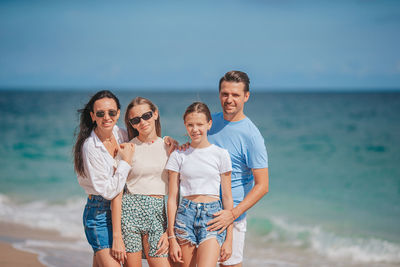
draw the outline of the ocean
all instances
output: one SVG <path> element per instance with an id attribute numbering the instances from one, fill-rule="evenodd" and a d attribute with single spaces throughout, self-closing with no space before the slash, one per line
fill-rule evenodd
<path id="1" fill-rule="evenodd" d="M 268 152 L 270 181 L 269 192 L 249 213 L 244 266 L 400 266 L 400 92 L 376 93 L 372 92 L 358 93 L 282 93 L 252 92 L 249 101 L 245 107 L 245 113 L 259 128 L 264 137 Z M 50 266 L 90 266 L 92 253 L 85 239 L 82 224 L 82 214 L 85 202 L 85 194 L 78 184 L 73 170 L 72 149 L 78 118 L 77 110 L 83 106 L 94 92 L 61 91 L 63 92 L 3 90 L 0 94 L 0 222 L 23 224 L 33 228 L 58 231 L 65 239 L 61 240 L 11 240 L 15 247 L 39 253 L 41 261 Z M 130 100 L 137 96 L 148 97 L 159 107 L 163 133 L 183 142 L 187 140 L 182 118 L 185 108 L 194 101 L 202 101 L 208 104 L 212 112 L 220 112 L 217 92 L 142 92 L 132 91 L 115 92 L 121 101 L 123 114 Z M 121 115 L 119 125 L 124 127 Z"/>

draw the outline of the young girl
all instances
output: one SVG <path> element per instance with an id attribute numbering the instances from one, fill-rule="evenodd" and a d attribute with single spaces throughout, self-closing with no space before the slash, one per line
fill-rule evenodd
<path id="1" fill-rule="evenodd" d="M 231 160 L 227 151 L 209 143 L 207 137 L 207 132 L 211 127 L 212 123 L 209 109 L 204 103 L 196 102 L 188 107 L 183 117 L 187 132 L 191 139 L 190 147 L 185 151 L 173 151 L 165 168 L 169 171 L 168 222 L 168 237 L 170 245 L 170 257 L 175 262 L 180 262 L 182 266 L 192 266 L 207 267 L 216 265 L 219 257 L 222 262 L 230 257 L 232 249 L 232 225 L 228 227 L 226 231 L 220 233 L 216 231 L 211 232 L 207 231 L 207 222 L 211 220 L 214 214 L 223 208 L 229 210 L 233 209 L 233 203 L 231 191 Z M 179 196 L 179 191 L 182 198 L 179 207 L 177 207 Z M 219 197 L 221 188 L 222 194 L 222 205 Z"/>
<path id="2" fill-rule="evenodd" d="M 110 251 L 112 244 L 112 230 L 110 200 L 123 190 L 128 174 L 131 168 L 130 164 L 134 153 L 134 146 L 131 144 L 121 144 L 127 141 L 127 135 L 125 131 L 116 126 L 120 113 L 120 104 L 118 98 L 111 91 L 104 90 L 97 93 L 92 97 L 82 110 L 78 110 L 81 114 L 79 131 L 74 149 L 74 166 L 78 177 L 78 181 L 88 195 L 88 199 L 85 208 L 83 216 L 83 222 L 87 239 L 94 251 L 93 262 L 93 266 L 120 266 L 119 262 L 110 255 Z M 119 154 L 119 159 L 115 158 Z"/>
<path id="3" fill-rule="evenodd" d="M 138 96 L 128 105 L 125 116 L 125 121 L 130 141 L 136 147 L 132 162 L 132 168 L 127 179 L 125 192 L 116 197 L 112 202 L 112 216 L 114 240 L 112 254 L 123 263 L 126 256 L 126 266 L 140 267 L 142 263 L 142 249 L 151 267 L 157 267 L 170 266 L 168 259 L 168 241 L 166 231 L 167 221 L 166 217 L 164 196 L 168 193 L 168 176 L 165 166 L 169 156 L 168 148 L 161 137 L 161 127 L 158 109 L 150 100 Z"/>

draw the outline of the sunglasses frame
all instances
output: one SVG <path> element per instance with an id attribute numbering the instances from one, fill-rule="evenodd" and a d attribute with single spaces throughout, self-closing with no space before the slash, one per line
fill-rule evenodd
<path id="1" fill-rule="evenodd" d="M 144 113 L 140 116 L 139 116 L 129 119 L 130 124 L 133 126 L 134 125 L 139 124 L 142 119 L 146 121 L 153 117 L 153 111 L 150 110 L 150 111 Z"/>
<path id="2" fill-rule="evenodd" d="M 118 111 L 116 110 L 111 109 L 106 111 L 100 110 L 99 110 L 94 113 L 96 117 L 101 118 L 103 118 L 105 116 L 106 112 L 107 112 L 110 117 L 114 117 L 118 115 Z M 98 114 L 103 114 L 99 116 Z"/>

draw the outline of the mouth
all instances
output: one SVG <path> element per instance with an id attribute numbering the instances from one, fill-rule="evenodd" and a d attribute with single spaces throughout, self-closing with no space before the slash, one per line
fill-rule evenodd
<path id="1" fill-rule="evenodd" d="M 104 127 L 108 127 L 112 126 L 113 122 L 111 121 L 107 122 L 103 122 L 102 124 Z"/>
<path id="2" fill-rule="evenodd" d="M 201 134 L 191 134 L 191 138 L 194 139 L 201 137 Z"/>
<path id="3" fill-rule="evenodd" d="M 225 103 L 224 108 L 228 110 L 231 109 L 235 109 L 235 106 L 230 105 L 226 104 Z"/>
<path id="4" fill-rule="evenodd" d="M 139 128 L 142 130 L 146 130 L 150 127 L 147 125 L 145 125 Z"/>

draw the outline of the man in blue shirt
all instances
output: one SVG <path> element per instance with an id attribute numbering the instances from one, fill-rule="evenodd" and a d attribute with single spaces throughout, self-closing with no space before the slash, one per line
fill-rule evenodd
<path id="1" fill-rule="evenodd" d="M 223 210 L 215 214 L 215 218 L 209 222 L 209 230 L 223 230 L 232 223 L 234 224 L 233 236 L 232 255 L 229 259 L 221 264 L 221 266 L 242 266 L 244 243 L 246 227 L 246 211 L 258 202 L 268 191 L 268 157 L 263 138 L 258 129 L 244 113 L 244 105 L 248 100 L 250 95 L 249 88 L 250 81 L 246 73 L 239 71 L 229 71 L 220 79 L 219 86 L 219 96 L 223 112 L 212 115 L 212 127 L 208 133 L 208 140 L 212 143 L 228 150 L 231 157 L 232 165 L 232 194 L 235 207 L 231 210 Z"/>

